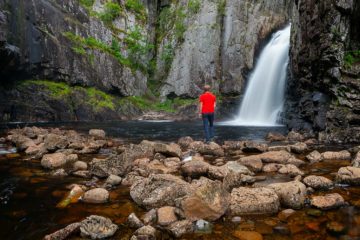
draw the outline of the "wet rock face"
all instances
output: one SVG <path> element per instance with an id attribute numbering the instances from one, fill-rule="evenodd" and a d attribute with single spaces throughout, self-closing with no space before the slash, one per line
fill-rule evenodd
<path id="1" fill-rule="evenodd" d="M 334 2 L 330 0 L 320 1 L 312 0 L 308 1 L 295 1 L 293 8 L 292 19 L 291 62 L 292 71 L 294 75 L 289 83 L 287 100 L 288 116 L 287 122 L 289 127 L 295 129 L 312 129 L 318 131 L 323 131 L 323 140 L 334 141 L 343 141 L 352 142 L 359 138 L 358 130 L 359 124 L 359 111 L 360 105 L 358 94 L 360 87 L 359 80 L 359 72 L 354 70 L 356 64 L 349 68 L 344 65 L 344 51 L 358 49 L 359 43 L 358 32 L 358 24 L 353 21 L 359 14 L 358 4 L 354 1 L 338 1 Z"/>

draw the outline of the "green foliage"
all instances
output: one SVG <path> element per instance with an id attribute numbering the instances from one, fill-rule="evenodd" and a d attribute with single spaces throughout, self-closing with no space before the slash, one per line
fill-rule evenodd
<path id="1" fill-rule="evenodd" d="M 221 17 L 225 16 L 226 12 L 226 0 L 220 0 L 218 3 L 218 12 Z"/>
<path id="2" fill-rule="evenodd" d="M 160 57 L 161 59 L 165 64 L 165 70 L 166 72 L 170 70 L 174 57 L 175 52 L 174 47 L 170 44 L 168 44 L 164 46 L 163 51 Z"/>
<path id="3" fill-rule="evenodd" d="M 196 14 L 200 11 L 201 7 L 201 1 L 199 0 L 189 0 L 188 5 L 188 9 L 191 14 Z"/>
<path id="4" fill-rule="evenodd" d="M 136 27 L 129 31 L 128 32 L 126 37 L 124 40 L 127 46 L 128 53 L 129 53 L 128 57 L 129 59 L 136 68 L 141 69 L 144 71 L 147 71 L 150 63 L 142 61 L 143 57 L 148 55 L 150 52 L 154 47 L 153 45 L 149 43 L 146 36 L 145 36 L 141 33 L 141 29 L 137 26 Z"/>
<path id="5" fill-rule="evenodd" d="M 107 24 L 111 24 L 117 17 L 119 17 L 122 11 L 122 10 L 121 6 L 117 3 L 111 2 L 107 2 L 104 7 L 104 11 L 103 12 L 99 14 L 100 19 Z"/>
<path id="6" fill-rule="evenodd" d="M 141 1 L 139 0 L 126 0 L 125 5 L 126 9 L 134 12 L 138 14 L 145 14 L 145 9 Z"/>
<path id="7" fill-rule="evenodd" d="M 350 51 L 346 52 L 345 56 L 344 57 L 344 64 L 346 68 L 350 68 L 353 64 L 360 62 L 360 50 L 356 50 L 354 51 Z"/>
<path id="8" fill-rule="evenodd" d="M 86 54 L 86 50 L 82 47 L 72 47 L 72 50 L 76 53 L 81 55 L 85 55 Z"/>
<path id="9" fill-rule="evenodd" d="M 186 30 L 186 27 L 184 22 L 186 15 L 182 7 L 176 10 L 176 17 L 174 29 L 175 30 L 174 33 L 176 38 L 178 42 L 183 42 L 184 40 L 184 34 Z"/>
<path id="10" fill-rule="evenodd" d="M 95 0 L 79 0 L 79 3 L 86 8 L 89 9 L 93 6 Z"/>

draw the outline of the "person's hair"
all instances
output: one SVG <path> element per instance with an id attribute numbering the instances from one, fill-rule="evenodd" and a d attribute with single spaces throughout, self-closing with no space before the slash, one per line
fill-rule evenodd
<path id="1" fill-rule="evenodd" d="M 211 86 L 209 85 L 204 85 L 203 89 L 204 91 L 205 92 L 210 90 L 211 88 Z"/>

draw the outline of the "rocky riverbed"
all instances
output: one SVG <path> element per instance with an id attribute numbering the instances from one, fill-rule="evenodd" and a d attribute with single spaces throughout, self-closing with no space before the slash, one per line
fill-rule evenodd
<path id="1" fill-rule="evenodd" d="M 1 189 L 0 199 L 4 209 L 0 211 L 10 221 L 5 221 L 2 230 L 4 239 L 18 239 L 25 236 L 13 231 L 30 217 L 32 201 L 40 201 L 39 215 L 49 218 L 32 222 L 23 232 L 30 239 L 69 239 L 90 238 L 94 239 L 111 237 L 117 239 L 195 239 L 360 239 L 360 201 L 360 159 L 359 146 L 329 146 L 317 140 L 292 131 L 286 136 L 270 132 L 264 142 L 244 141 L 228 141 L 206 144 L 188 137 L 182 137 L 176 142 L 159 142 L 144 140 L 137 144 L 125 143 L 119 139 L 107 137 L 102 129 L 91 129 L 87 135 L 72 130 L 48 129 L 33 127 L 10 130 L 0 141 L 2 150 L 0 171 L 4 174 L 1 185 L 7 184 L 6 191 Z"/>

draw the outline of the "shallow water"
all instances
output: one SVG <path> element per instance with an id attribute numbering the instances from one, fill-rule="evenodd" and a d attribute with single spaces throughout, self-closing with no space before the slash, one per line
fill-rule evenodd
<path id="1" fill-rule="evenodd" d="M 24 161 L 25 157 L 11 153 L 0 154 L 0 239 L 41 239 L 46 235 L 64 227 L 69 224 L 81 220 L 92 214 L 96 214 L 108 217 L 114 222 L 119 225 L 119 229 L 113 239 L 129 239 L 133 231 L 124 224 L 128 215 L 133 211 L 140 217 L 145 211 L 132 202 L 127 187 L 120 187 L 111 191 L 110 202 L 106 204 L 96 205 L 79 202 L 62 209 L 56 207 L 59 202 L 66 196 L 69 191 L 66 187 L 73 183 L 84 183 L 84 179 L 72 177 L 59 178 L 49 176 L 46 171 L 41 168 L 39 161 Z M 349 205 L 336 210 L 320 212 L 308 207 L 298 211 L 285 222 L 281 222 L 277 215 L 243 216 L 240 223 L 232 223 L 229 217 L 225 217 L 215 222 L 212 234 L 193 234 L 182 237 L 181 239 L 238 239 L 235 235 L 241 231 L 255 231 L 261 234 L 265 240 L 299 239 L 322 239 L 326 240 L 337 239 L 360 240 L 360 187 L 354 187 L 339 185 L 333 189 L 315 194 L 322 194 L 336 192 L 342 195 Z M 133 122 L 118 126 L 90 124 L 85 125 L 78 125 L 75 129 L 85 131 L 94 127 L 100 127 L 106 130 L 111 135 L 125 139 L 126 134 L 130 134 L 131 129 L 125 130 L 124 126 L 133 126 L 138 135 L 134 134 L 132 141 L 140 140 L 145 133 L 150 135 L 149 130 L 134 127 L 139 125 L 145 127 L 144 123 Z M 337 171 L 339 167 L 349 165 L 349 161 L 327 161 L 304 167 L 306 175 L 312 174 L 325 176 L 333 179 L 333 173 Z M 169 126 L 163 126 L 152 127 L 158 130 L 162 128 L 160 135 L 147 139 L 168 140 L 177 139 L 177 132 Z M 267 176 L 267 180 L 256 184 L 264 184 L 289 181 L 289 177 L 277 174 L 261 174 Z M 326 226 L 334 221 L 345 226 L 345 230 L 339 235 L 330 232 Z M 190 126 L 186 129 L 186 124 L 175 125 L 185 129 L 187 133 L 199 126 Z M 80 156 L 80 160 L 90 161 L 95 155 Z M 265 130 L 253 134 L 254 138 L 260 140 Z M 0 151 L 6 151 L 13 148 L 1 144 Z M 160 239 L 171 239 L 168 235 L 163 234 Z M 171 131 L 174 133 L 167 139 L 166 134 Z M 244 129 L 238 136 L 242 138 L 245 131 Z M 298 158 L 303 159 L 304 155 L 299 155 Z M 102 154 L 95 157 L 106 157 Z M 65 127 L 71 128 L 70 124 Z M 227 134 L 231 135 L 230 129 Z M 224 133 L 223 138 L 227 137 Z"/>
<path id="2" fill-rule="evenodd" d="M 108 136 L 124 139 L 128 141 L 140 141 L 144 139 L 152 140 L 175 141 L 184 136 L 190 136 L 197 140 L 201 140 L 204 138 L 203 133 L 202 121 L 184 122 L 168 122 L 146 121 L 115 121 L 113 122 L 77 122 L 55 123 L 22 123 L 0 124 L 0 132 L 3 132 L 10 128 L 23 127 L 27 126 L 52 127 L 58 127 L 64 129 L 73 129 L 82 132 L 86 132 L 90 129 L 95 128 L 100 128 L 105 130 Z M 287 129 L 283 126 L 271 127 L 259 127 L 237 126 L 226 126 L 216 123 L 215 124 L 215 134 L 218 141 L 246 139 L 257 140 L 263 140 L 266 135 L 269 131 L 285 134 L 287 133 Z"/>

